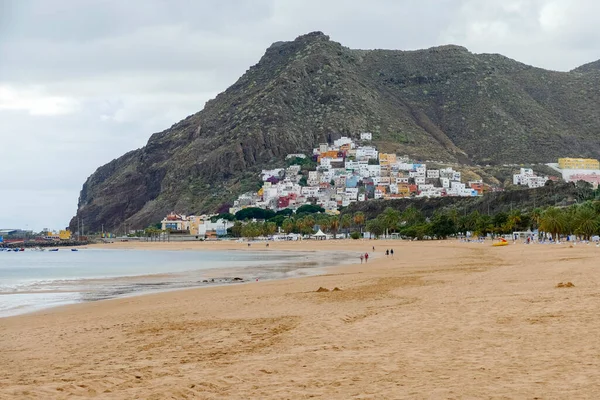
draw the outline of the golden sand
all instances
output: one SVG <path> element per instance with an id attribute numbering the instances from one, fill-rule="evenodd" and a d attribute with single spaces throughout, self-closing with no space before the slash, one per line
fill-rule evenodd
<path id="1" fill-rule="evenodd" d="M 318 243 L 274 243 L 268 249 L 370 251 L 374 243 L 377 250 L 367 263 L 333 268 L 323 276 L 188 290 L 74 305 L 22 316 L 0 319 L 0 398 L 36 399 L 73 398 L 131 399 L 308 399 L 481 399 L 558 399 L 597 398 L 600 379 L 600 306 L 600 250 L 594 246 L 512 245 L 500 248 L 489 245 L 452 242 L 345 241 Z M 217 248 L 248 248 L 240 243 L 166 244 L 159 247 L 172 249 Z M 384 250 L 393 247 L 395 258 L 385 257 Z M 572 282 L 573 288 L 556 288 L 560 282 Z M 156 246 L 124 243 L 106 246 Z"/>

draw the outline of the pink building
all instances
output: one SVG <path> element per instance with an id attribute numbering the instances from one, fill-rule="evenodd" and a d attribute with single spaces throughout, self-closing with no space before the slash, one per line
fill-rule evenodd
<path id="1" fill-rule="evenodd" d="M 596 188 L 597 188 L 600 183 L 600 175 L 598 174 L 593 173 L 591 174 L 579 174 L 571 175 L 569 179 L 571 182 L 584 181 L 590 183 Z"/>

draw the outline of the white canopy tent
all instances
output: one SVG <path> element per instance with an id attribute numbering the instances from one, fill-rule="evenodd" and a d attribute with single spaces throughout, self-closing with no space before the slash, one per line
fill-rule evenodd
<path id="1" fill-rule="evenodd" d="M 313 235 L 313 238 L 317 240 L 323 240 L 327 239 L 327 235 L 323 233 L 321 229 L 319 229 L 318 232 Z"/>

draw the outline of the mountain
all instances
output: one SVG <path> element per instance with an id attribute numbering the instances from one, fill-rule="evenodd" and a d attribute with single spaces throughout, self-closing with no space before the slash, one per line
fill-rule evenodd
<path id="1" fill-rule="evenodd" d="M 598 61 L 591 62 L 583 65 L 573 70 L 572 72 L 586 73 L 593 72 L 600 72 L 600 60 L 596 60 Z"/>
<path id="2" fill-rule="evenodd" d="M 548 71 L 523 64 L 497 54 L 474 54 L 462 47 L 451 45 L 415 51 L 377 50 L 351 50 L 331 40 L 321 32 L 313 32 L 289 42 L 277 42 L 269 47 L 263 57 L 228 89 L 206 104 L 203 110 L 182 120 L 163 132 L 153 134 L 145 147 L 132 151 L 101 167 L 88 178 L 81 191 L 77 214 L 70 223 L 75 229 L 78 216 L 89 230 L 116 229 L 124 225 L 141 228 L 159 220 L 170 210 L 191 213 L 214 211 L 223 203 L 230 202 L 242 191 L 259 188 L 257 171 L 268 166 L 281 164 L 286 154 L 309 151 L 320 142 L 331 141 L 343 135 L 355 137 L 361 132 L 372 131 L 375 143 L 382 150 L 427 159 L 473 164 L 551 162 L 561 156 L 600 156 L 600 75 L 592 73 Z"/>

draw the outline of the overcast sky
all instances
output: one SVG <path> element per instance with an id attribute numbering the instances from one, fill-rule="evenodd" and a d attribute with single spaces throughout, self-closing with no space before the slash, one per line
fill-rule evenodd
<path id="1" fill-rule="evenodd" d="M 347 47 L 360 48 L 416 49 L 451 43 L 465 46 L 475 53 L 499 53 L 529 64 L 555 70 L 567 70 L 600 58 L 600 1 L 589 0 L 230 0 L 0 0 L 0 228 L 57 229 L 64 227 L 75 213 L 79 191 L 86 178 L 98 167 L 130 150 L 143 146 L 152 133 L 163 130 L 183 118 L 202 109 L 206 101 L 225 89 L 258 60 L 272 42 L 286 40 L 319 29 Z"/>

